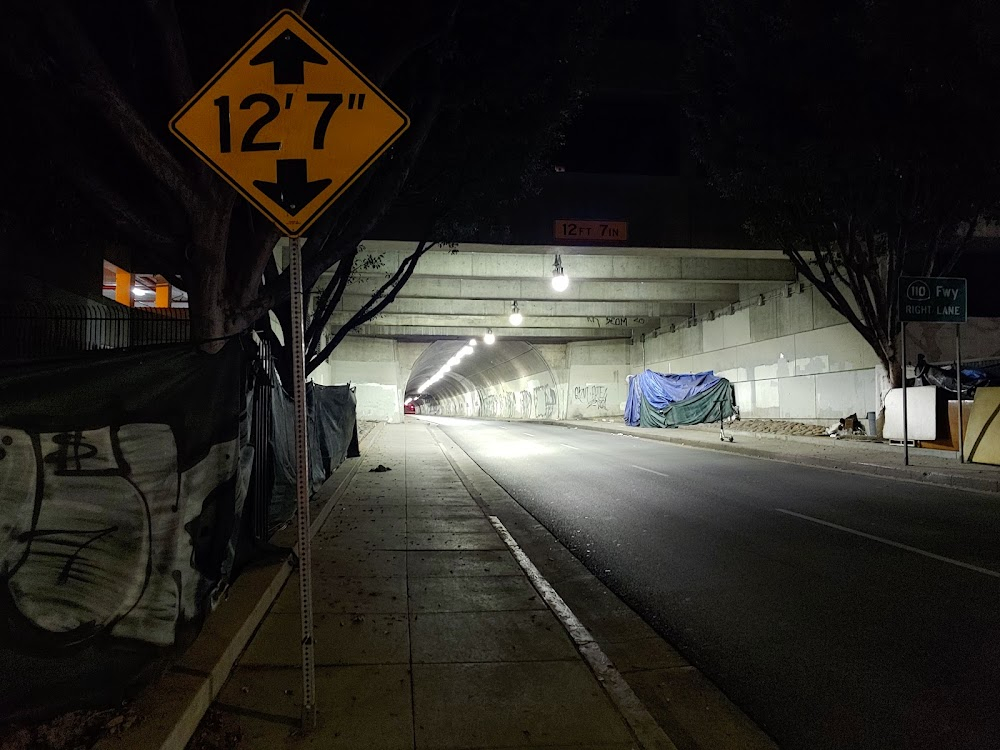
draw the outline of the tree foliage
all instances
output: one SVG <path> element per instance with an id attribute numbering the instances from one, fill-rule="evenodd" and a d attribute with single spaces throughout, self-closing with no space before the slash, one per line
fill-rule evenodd
<path id="1" fill-rule="evenodd" d="M 899 382 L 897 287 L 901 275 L 947 275 L 980 225 L 996 216 L 1000 192 L 1000 109 L 991 93 L 1000 63 L 996 55 L 1000 13 L 995 4 L 978 0 L 957 0 L 953 3 L 847 0 L 814 3 L 712 0 L 689 9 L 690 43 L 685 72 L 689 117 L 697 156 L 717 189 L 745 206 L 749 226 L 762 243 L 782 248 L 799 270 L 871 345 L 895 384 Z"/>
<path id="2" fill-rule="evenodd" d="M 41 0 L 30 3 L 6 3 L 0 11 L 0 64 L 19 115 L 4 124 L 17 146 L 7 173 L 13 199 L 3 208 L 1 229 L 8 245 L 41 229 L 50 235 L 42 250 L 56 264 L 85 240 L 126 245 L 132 252 L 134 270 L 162 274 L 189 293 L 193 334 L 199 342 L 211 344 L 249 328 L 273 309 L 288 331 L 289 281 L 272 254 L 279 233 L 209 168 L 168 133 L 167 121 L 255 30 L 286 4 L 268 0 L 205 2 L 198 0 L 115 0 L 99 3 Z M 581 91 L 582 64 L 604 28 L 624 6 L 607 0 L 489 3 L 449 0 L 388 5 L 301 0 L 294 7 L 410 115 L 412 125 L 402 138 L 316 222 L 303 246 L 304 282 L 317 298 L 306 335 L 313 368 L 349 330 L 348 326 L 323 342 L 325 325 L 347 286 L 359 244 L 394 205 L 422 219 L 413 252 L 349 327 L 377 313 L 406 283 L 422 253 L 434 244 L 454 242 L 493 225 L 506 203 L 525 195 L 558 139 Z"/>

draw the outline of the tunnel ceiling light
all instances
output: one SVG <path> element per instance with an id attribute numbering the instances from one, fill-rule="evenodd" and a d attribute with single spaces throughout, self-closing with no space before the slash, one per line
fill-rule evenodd
<path id="1" fill-rule="evenodd" d="M 473 347 L 477 346 L 478 342 L 477 339 L 473 338 L 469 340 L 468 345 L 469 347 Z"/>
<path id="2" fill-rule="evenodd" d="M 552 288 L 557 292 L 564 292 L 568 287 L 569 283 L 569 279 L 564 270 L 562 263 L 560 254 L 556 254 L 553 270 L 552 283 Z"/>
<path id="3" fill-rule="evenodd" d="M 459 356 L 467 356 L 473 353 L 473 349 L 472 346 L 466 345 L 459 351 Z"/>
<path id="4" fill-rule="evenodd" d="M 523 322 L 524 319 L 522 314 L 520 313 L 517 301 L 512 301 L 512 311 L 509 317 L 510 324 L 514 326 L 520 326 Z"/>
<path id="5" fill-rule="evenodd" d="M 142 287 L 134 286 L 132 290 L 133 294 L 138 296 L 142 296 L 153 293 L 148 289 Z"/>
<path id="6" fill-rule="evenodd" d="M 446 363 L 451 367 L 456 366 L 461 360 L 461 358 L 457 356 L 452 356 Z"/>
<path id="7" fill-rule="evenodd" d="M 486 345 L 494 345 L 496 338 L 492 331 L 492 329 L 488 329 L 487 333 L 484 335 L 483 340 Z"/>

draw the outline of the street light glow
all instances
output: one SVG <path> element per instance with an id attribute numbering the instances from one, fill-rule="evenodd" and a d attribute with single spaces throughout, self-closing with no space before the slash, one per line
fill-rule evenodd
<path id="1" fill-rule="evenodd" d="M 512 311 L 509 317 L 509 321 L 512 326 L 518 326 L 522 324 L 524 318 L 522 314 L 520 313 L 517 301 L 516 300 L 512 302 Z"/>
<path id="2" fill-rule="evenodd" d="M 554 291 L 559 292 L 565 291 L 568 287 L 569 283 L 569 279 L 562 266 L 561 255 L 557 253 L 555 259 L 553 270 L 553 275 L 551 283 Z"/>

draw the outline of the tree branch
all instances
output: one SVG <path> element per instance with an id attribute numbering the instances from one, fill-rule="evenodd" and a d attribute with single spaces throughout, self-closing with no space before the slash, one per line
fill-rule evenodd
<path id="1" fill-rule="evenodd" d="M 323 330 L 341 299 L 352 274 L 354 256 L 342 258 L 334 275 L 319 297 L 315 311 L 306 329 L 307 359 L 315 354 L 321 340 Z"/>
<path id="2" fill-rule="evenodd" d="M 354 314 L 346 324 L 340 327 L 338 331 L 313 359 L 306 362 L 307 375 L 317 368 L 334 350 L 353 329 L 369 320 L 386 308 L 394 299 L 412 275 L 419 259 L 434 243 L 429 244 L 424 239 L 418 243 L 415 252 L 403 260 L 394 275 L 380 287 L 360 310 Z"/>
<path id="3" fill-rule="evenodd" d="M 191 183 L 187 172 L 162 143 L 150 130 L 148 125 L 122 93 L 102 60 L 71 13 L 61 0 L 38 0 L 37 6 L 42 16 L 42 23 L 68 61 L 67 72 L 75 76 L 79 84 L 71 90 L 93 106 L 135 158 L 144 166 L 151 175 L 174 194 L 190 215 L 194 215 L 203 199 Z"/>
<path id="4" fill-rule="evenodd" d="M 165 70 L 168 92 L 173 105 L 172 109 L 178 108 L 194 94 L 194 87 L 188 62 L 188 57 L 178 19 L 174 0 L 144 0 L 144 4 L 159 37 L 159 41 L 162 51 L 161 59 Z"/>

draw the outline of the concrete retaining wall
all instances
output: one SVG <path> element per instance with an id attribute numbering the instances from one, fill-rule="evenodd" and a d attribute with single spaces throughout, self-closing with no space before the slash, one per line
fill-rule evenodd
<path id="1" fill-rule="evenodd" d="M 782 419 L 826 424 L 848 414 L 879 410 L 887 382 L 877 357 L 864 338 L 810 286 L 799 292 L 797 285 L 792 295 L 768 295 L 763 305 L 754 304 L 729 314 L 725 309 L 714 319 L 670 333 L 663 333 L 632 346 L 632 373 L 644 368 L 667 373 L 682 373 L 712 370 L 733 382 L 742 417 Z M 954 326 L 908 324 L 908 358 L 913 362 L 917 352 L 924 351 L 931 362 L 950 361 L 954 355 Z M 1000 357 L 1000 338 L 997 320 L 973 319 L 963 327 L 963 355 L 967 360 Z"/>
<path id="2" fill-rule="evenodd" d="M 480 346 L 480 351 L 435 387 L 432 400 L 425 400 L 422 410 L 445 415 L 518 419 L 573 419 L 622 416 L 627 395 L 627 376 L 646 368 L 670 374 L 712 370 L 733 382 L 743 417 L 783 419 L 827 424 L 846 414 L 878 411 L 887 383 L 875 354 L 859 334 L 810 286 L 799 292 L 796 284 L 792 295 L 765 293 L 765 304 L 718 312 L 717 318 L 631 344 L 622 339 L 534 345 L 510 339 L 499 339 L 493 347 Z M 428 377 L 451 355 L 461 342 L 412 343 L 350 335 L 314 374 L 315 382 L 326 385 L 350 383 L 356 386 L 358 420 L 396 422 L 402 420 L 402 404 L 410 377 Z M 908 352 L 911 363 L 921 351 L 931 363 L 951 362 L 954 357 L 954 325 L 908 324 Z M 979 318 L 962 325 L 963 357 L 967 361 L 1000 359 L 1000 320 Z M 746 293 L 754 298 L 762 291 L 747 287 Z"/>
<path id="3" fill-rule="evenodd" d="M 328 361 L 314 371 L 313 381 L 322 385 L 352 384 L 356 388 L 357 408 L 357 419 L 363 421 L 380 421 L 393 423 L 402 421 L 402 401 L 401 394 L 406 381 L 400 382 L 397 344 L 394 340 L 354 337 L 348 336 L 336 349 Z"/>
<path id="4" fill-rule="evenodd" d="M 572 343 L 566 345 L 568 365 L 568 401 L 567 418 L 574 419 L 613 416 L 622 416 L 627 395 L 627 376 L 631 371 L 630 359 L 631 353 L 629 342 L 624 340 L 609 340 Z"/>

